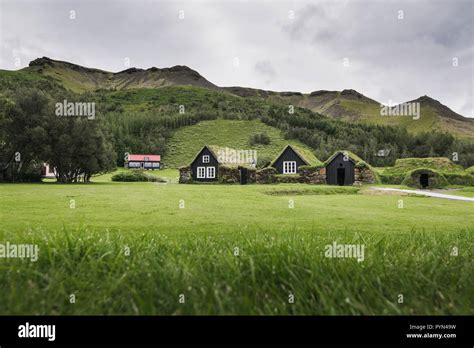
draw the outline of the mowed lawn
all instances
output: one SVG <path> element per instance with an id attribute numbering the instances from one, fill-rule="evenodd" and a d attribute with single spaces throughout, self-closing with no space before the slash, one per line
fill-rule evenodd
<path id="1" fill-rule="evenodd" d="M 0 184 L 0 243 L 32 243 L 40 245 L 39 259 L 35 262 L 19 259 L 0 259 L 0 314 L 353 314 L 472 314 L 474 306 L 473 277 L 474 204 L 432 198 L 358 193 L 353 188 L 301 185 L 188 185 L 152 183 L 113 183 L 105 176 L 90 184 Z M 341 244 L 359 244 L 364 246 L 364 260 L 325 257 L 325 246 L 334 242 Z M 174 179 L 177 172 L 168 172 Z M 73 293 L 76 303 L 70 302 Z"/>

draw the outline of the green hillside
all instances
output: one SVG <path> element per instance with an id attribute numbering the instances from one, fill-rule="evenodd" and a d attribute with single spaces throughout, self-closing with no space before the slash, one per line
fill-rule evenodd
<path id="1" fill-rule="evenodd" d="M 447 107 L 436 100 L 426 96 L 420 97 L 412 102 L 420 102 L 420 119 L 414 119 L 408 116 L 381 116 L 381 110 L 380 103 L 353 90 L 333 91 L 316 91 L 309 94 L 304 94 L 296 92 L 279 92 L 265 91 L 247 88 L 232 87 L 225 89 L 232 93 L 244 97 L 260 98 L 284 105 L 292 105 L 308 109 L 326 116 L 348 122 L 380 125 L 403 126 L 411 133 L 417 133 L 434 130 L 446 132 L 463 138 L 474 137 L 474 119 L 467 118 L 457 114 Z"/>
<path id="2" fill-rule="evenodd" d="M 339 105 L 342 109 L 351 111 L 358 116 L 357 121 L 372 124 L 398 126 L 405 126 L 407 130 L 413 133 L 417 133 L 429 130 L 445 131 L 461 137 L 474 137 L 474 120 L 445 117 L 436 106 L 421 102 L 420 105 L 420 116 L 418 120 L 408 116 L 380 116 L 380 106 L 372 103 L 367 103 L 359 101 L 347 100 L 341 100 Z M 349 120 L 347 117 L 345 120 Z"/>
<path id="3" fill-rule="evenodd" d="M 265 159 L 271 160 L 280 153 L 283 148 L 288 144 L 293 144 L 313 153 L 313 150 L 297 141 L 293 140 L 285 140 L 282 132 L 278 129 L 267 125 L 258 120 L 228 120 L 216 119 L 218 120 L 204 121 L 192 126 L 182 128 L 176 131 L 169 140 L 167 155 L 163 159 L 164 164 L 169 167 L 179 167 L 189 164 L 204 145 L 215 145 L 242 150 L 256 150 L 259 161 Z M 251 146 L 249 142 L 250 136 L 258 133 L 266 133 L 272 141 L 267 145 L 258 144 Z"/>
<path id="4" fill-rule="evenodd" d="M 329 99 L 321 103 L 311 101 L 312 97 L 307 97 L 299 101 L 296 105 L 309 108 L 313 111 L 335 118 L 350 122 L 356 122 L 370 124 L 396 126 L 404 126 L 410 133 L 416 133 L 434 130 L 441 131 L 445 131 L 457 136 L 464 137 L 474 137 L 474 119 L 465 118 L 452 116 L 453 112 L 445 110 L 444 106 L 433 100 L 429 100 L 421 98 L 420 105 L 420 116 L 418 120 L 408 116 L 381 116 L 381 109 L 380 104 L 367 98 L 350 98 L 337 93 L 333 99 Z"/>
<path id="5" fill-rule="evenodd" d="M 434 130 L 447 132 L 460 137 L 474 137 L 474 119 L 470 119 L 457 114 L 446 106 L 431 98 L 424 96 L 412 101 L 421 103 L 421 117 L 416 120 L 408 116 L 393 116 L 385 117 L 380 115 L 380 103 L 363 95 L 355 90 L 348 89 L 341 91 L 317 91 L 307 94 L 296 92 L 278 92 L 239 87 L 219 87 L 208 81 L 196 71 L 184 66 L 177 66 L 161 69 L 153 67 L 148 69 L 131 68 L 115 73 L 92 68 L 83 67 L 72 63 L 55 60 L 45 57 L 32 61 L 29 67 L 22 70 L 22 72 L 51 79 L 58 82 L 67 89 L 78 93 L 91 92 L 99 89 L 108 90 L 157 89 L 172 86 L 191 86 L 204 88 L 210 91 L 218 91 L 231 95 L 285 105 L 292 105 L 311 110 L 329 117 L 349 122 L 380 125 L 405 126 L 409 132 L 416 133 Z"/>

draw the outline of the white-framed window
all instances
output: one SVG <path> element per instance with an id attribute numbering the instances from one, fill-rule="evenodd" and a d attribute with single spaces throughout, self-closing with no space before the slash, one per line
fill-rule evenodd
<path id="1" fill-rule="evenodd" d="M 208 155 L 203 155 L 202 162 L 205 163 L 209 163 L 210 161 L 210 156 Z"/>
<path id="2" fill-rule="evenodd" d="M 128 165 L 130 168 L 137 168 L 141 167 L 141 163 L 139 162 L 129 162 Z"/>
<path id="3" fill-rule="evenodd" d="M 207 167 L 207 178 L 215 178 L 215 167 Z"/>
<path id="4" fill-rule="evenodd" d="M 284 161 L 283 164 L 283 174 L 296 174 L 296 161 Z"/>
<path id="5" fill-rule="evenodd" d="M 206 171 L 206 167 L 197 167 L 197 178 L 205 178 Z"/>

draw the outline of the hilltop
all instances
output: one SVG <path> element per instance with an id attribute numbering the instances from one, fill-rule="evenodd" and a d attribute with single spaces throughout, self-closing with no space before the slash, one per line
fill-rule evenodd
<path id="1" fill-rule="evenodd" d="M 161 69 L 154 67 L 147 69 L 129 68 L 125 70 L 115 73 L 92 68 L 83 67 L 72 63 L 50 59 L 46 57 L 34 59 L 24 71 L 33 72 L 45 76 L 51 77 L 59 82 L 72 91 L 77 92 L 93 91 L 99 89 L 115 89 L 156 88 L 175 85 L 189 85 L 213 89 L 218 89 L 218 87 L 208 81 L 197 72 L 186 66 L 177 65 L 169 68 L 165 68 Z"/>

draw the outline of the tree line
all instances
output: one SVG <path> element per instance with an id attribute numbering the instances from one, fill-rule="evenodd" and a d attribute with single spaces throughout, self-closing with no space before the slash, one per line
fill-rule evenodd
<path id="1" fill-rule="evenodd" d="M 174 130 L 200 122 L 219 118 L 248 120 L 259 119 L 266 124 L 281 129 L 287 139 L 296 139 L 313 148 L 317 158 L 325 159 L 338 150 L 345 149 L 354 152 L 374 166 L 392 166 L 397 158 L 416 157 L 447 157 L 453 159 L 456 153 L 457 163 L 466 167 L 474 165 L 474 141 L 458 139 L 447 133 L 431 132 L 412 134 L 402 127 L 384 126 L 349 123 L 328 118 L 303 108 L 295 108 L 293 113 L 289 113 L 286 106 L 266 102 L 260 99 L 246 99 L 219 93 L 195 93 L 192 105 L 186 105 L 186 112 L 180 112 L 178 106 L 184 97 L 179 95 L 179 88 L 159 90 L 159 101 L 152 99 L 152 107 L 137 111 L 125 111 L 120 99 L 109 100 L 107 90 L 77 95 L 50 81 L 39 80 L 21 84 L 9 82 L 0 87 L 0 181 L 26 181 L 39 180 L 42 166 L 46 162 L 55 169 L 57 180 L 63 182 L 89 181 L 92 175 L 104 173 L 124 164 L 124 153 L 158 153 L 166 156 L 167 143 Z M 98 103 L 96 118 L 58 116 L 55 112 L 55 104 L 64 100 Z M 269 140 L 257 134 L 258 139 L 249 135 L 250 142 L 260 142 Z M 186 97 L 191 91 L 186 89 Z"/>
<path id="2" fill-rule="evenodd" d="M 57 93 L 55 98 L 40 89 L 23 87 L 15 90 L 15 93 L 8 93 L 0 95 L 0 181 L 38 181 L 41 177 L 41 171 L 44 163 L 48 163 L 55 170 L 57 181 L 67 183 L 82 181 L 89 181 L 92 175 L 108 171 L 115 168 L 116 157 L 109 134 L 101 117 L 96 117 L 92 120 L 82 116 L 58 116 L 55 110 L 55 103 L 64 100 L 80 100 L 79 96 L 63 91 Z"/>

